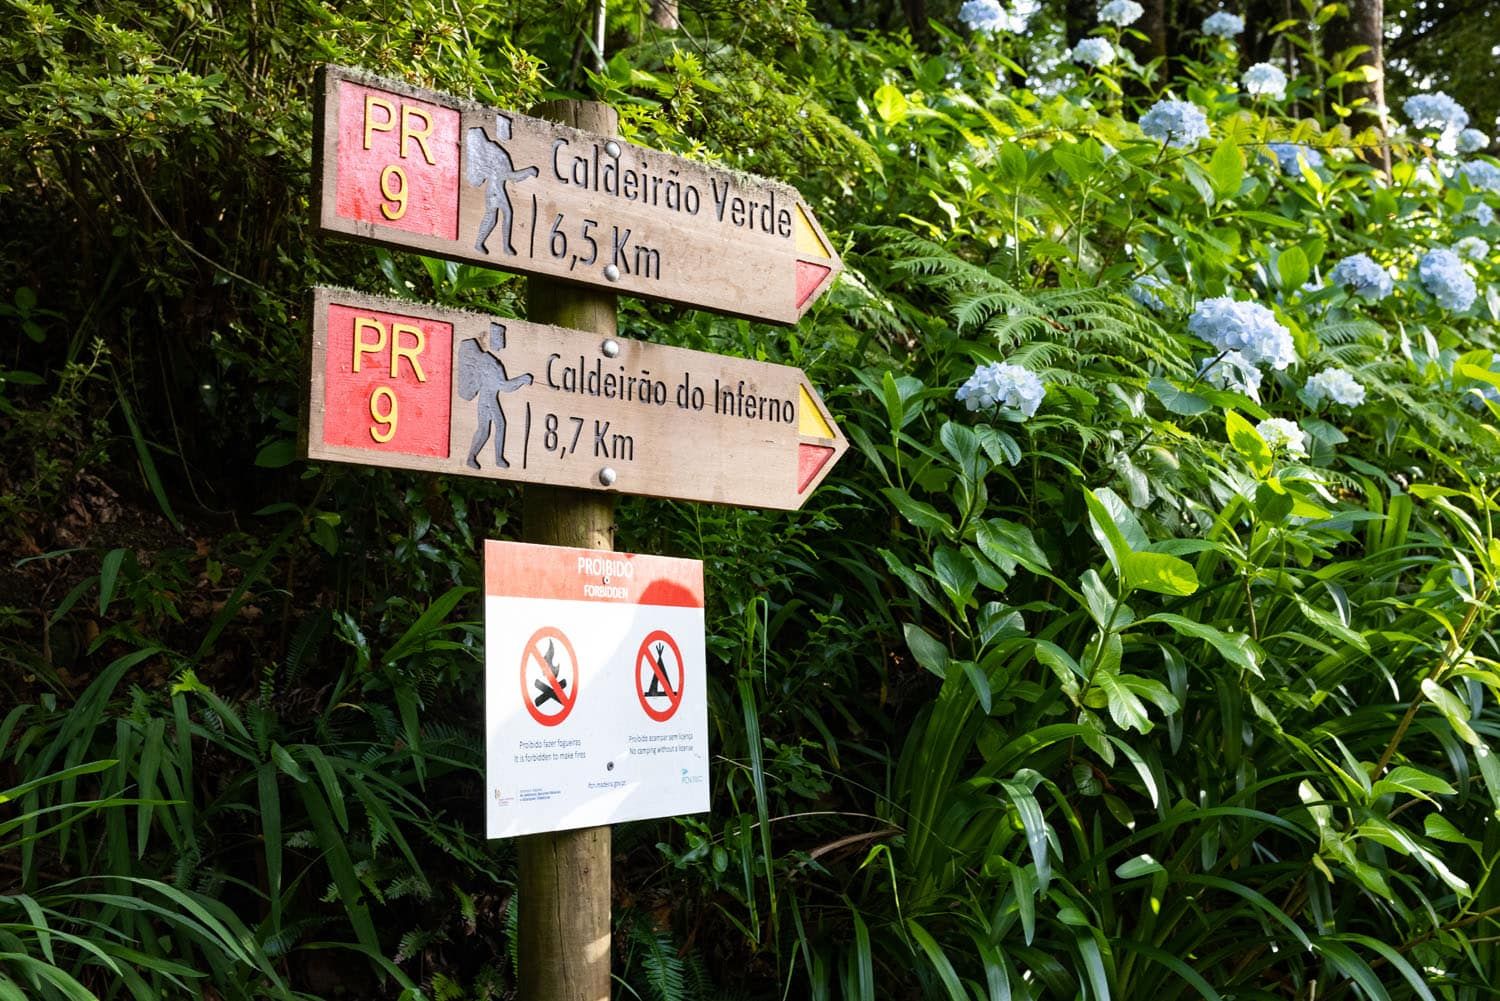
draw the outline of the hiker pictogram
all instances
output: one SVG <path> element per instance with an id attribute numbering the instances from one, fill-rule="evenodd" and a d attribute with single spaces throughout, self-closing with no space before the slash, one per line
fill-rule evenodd
<path id="1" fill-rule="evenodd" d="M 671 635 L 662 630 L 655 630 L 648 635 L 639 647 L 636 660 L 636 687 L 641 706 L 650 718 L 658 722 L 665 722 L 673 716 L 681 704 L 685 674 L 684 661 L 679 647 Z"/>
<path id="2" fill-rule="evenodd" d="M 512 242 L 513 212 L 507 185 L 537 176 L 538 168 L 533 166 L 517 170 L 507 150 L 499 143 L 511 140 L 511 124 L 508 117 L 497 115 L 495 122 L 496 140 L 491 140 L 482 127 L 469 128 L 467 135 L 468 168 L 467 179 L 472 186 L 485 186 L 485 209 L 475 246 L 476 251 L 488 254 L 487 241 L 498 225 L 502 228 L 502 236 L 505 252 L 514 257 L 518 253 Z"/>
<path id="3" fill-rule="evenodd" d="M 528 641 L 524 649 L 520 666 L 520 677 L 523 703 L 533 719 L 545 726 L 555 726 L 567 718 L 576 703 L 579 683 L 579 668 L 576 655 L 570 642 L 560 630 L 549 626 L 537 630 Z"/>
<path id="4" fill-rule="evenodd" d="M 493 436 L 496 468 L 505 469 L 510 465 L 504 456 L 507 421 L 500 399 L 501 394 L 514 392 L 532 384 L 533 376 L 528 372 L 511 379 L 498 355 L 506 347 L 506 325 L 492 322 L 489 329 L 489 349 L 476 338 L 467 338 L 460 343 L 458 362 L 458 393 L 464 401 L 477 400 L 477 425 L 466 462 L 471 469 L 480 469 L 479 455 L 487 441 Z"/>

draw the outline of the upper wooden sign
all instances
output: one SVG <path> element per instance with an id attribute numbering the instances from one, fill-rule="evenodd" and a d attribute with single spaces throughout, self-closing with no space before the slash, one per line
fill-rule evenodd
<path id="1" fill-rule="evenodd" d="M 794 324 L 842 269 L 838 255 L 799 193 L 788 185 L 711 166 L 556 124 L 341 68 L 320 69 L 314 148 L 316 214 L 322 229 L 376 243 L 755 319 Z"/>
<path id="2" fill-rule="evenodd" d="M 792 510 L 800 507 L 846 449 L 847 442 L 800 369 L 319 287 L 315 292 L 305 450 L 307 457 L 734 505 Z"/>

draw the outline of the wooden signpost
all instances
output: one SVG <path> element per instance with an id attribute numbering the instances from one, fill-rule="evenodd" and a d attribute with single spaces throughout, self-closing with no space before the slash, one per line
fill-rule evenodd
<path id="1" fill-rule="evenodd" d="M 319 226 L 328 232 L 486 266 L 778 323 L 794 323 L 833 282 L 842 262 L 798 191 L 785 184 L 703 164 L 597 134 L 333 66 L 320 71 L 314 145 L 314 188 Z"/>
<path id="2" fill-rule="evenodd" d="M 771 322 L 795 323 L 832 283 L 842 263 L 795 188 L 621 142 L 613 109 L 595 102 L 557 102 L 543 110 L 557 123 L 328 66 L 319 72 L 314 151 L 315 216 L 325 232 L 529 275 L 527 322 L 324 288 L 315 289 L 304 445 L 308 458 L 520 481 L 525 542 L 570 547 L 574 566 L 594 566 L 582 551 L 612 549 L 616 492 L 783 510 L 800 508 L 847 448 L 847 441 L 800 369 L 617 338 L 615 296 L 626 293 Z M 518 838 L 520 995 L 530 1001 L 607 1001 L 610 995 L 610 814 L 571 809 L 540 823 L 504 821 L 497 831 L 543 831 Z M 702 585 L 691 622 L 658 609 L 643 636 L 632 636 L 613 699 L 641 716 L 625 738 L 641 744 L 640 757 L 676 755 L 677 782 L 695 784 L 661 799 L 696 809 L 706 802 L 706 745 L 685 726 L 703 714 Z M 580 679 L 600 668 L 584 623 L 574 644 L 550 609 L 516 648 L 491 637 L 517 687 L 528 681 L 532 729 L 551 732 L 588 721 Z M 564 738 L 532 736 L 512 750 L 512 764 L 562 762 Z M 574 582 L 590 600 L 629 589 L 606 574 L 597 582 Z M 508 794 L 543 799 L 542 784 L 499 782 L 496 810 Z M 607 776 L 584 775 L 584 787 L 626 788 Z M 639 802 L 619 815 L 654 815 Z M 532 598 L 512 594 L 497 612 Z"/>
<path id="3" fill-rule="evenodd" d="M 801 369 L 319 287 L 315 292 L 306 454 L 313 458 L 732 505 L 782 509 L 798 509 L 847 448 L 847 442 Z"/>

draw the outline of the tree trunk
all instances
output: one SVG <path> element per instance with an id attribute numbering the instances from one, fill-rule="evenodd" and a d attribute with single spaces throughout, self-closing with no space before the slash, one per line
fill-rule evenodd
<path id="1" fill-rule="evenodd" d="M 1355 57 L 1349 67 L 1370 66 L 1374 71 L 1368 80 L 1356 80 L 1343 84 L 1340 103 L 1355 108 L 1349 119 L 1350 128 L 1356 133 L 1372 128 L 1380 135 L 1377 144 L 1361 154 L 1366 161 L 1389 172 L 1390 166 L 1389 147 L 1386 141 L 1387 133 L 1384 85 L 1383 35 L 1383 0 L 1349 0 L 1349 13 L 1347 18 L 1336 17 L 1327 24 L 1325 57 L 1332 60 L 1342 51 L 1355 46 L 1367 46 L 1368 50 Z"/>
<path id="2" fill-rule="evenodd" d="M 1098 3 L 1094 0 L 1064 0 L 1064 23 L 1067 43 L 1070 48 L 1087 35 L 1097 24 L 1097 11 Z"/>
<path id="3" fill-rule="evenodd" d="M 680 27 L 679 6 L 678 0 L 651 0 L 650 17 L 653 24 L 665 30 L 675 30 Z"/>
<path id="4" fill-rule="evenodd" d="M 1288 17 L 1286 0 L 1247 0 L 1245 7 L 1245 19 L 1246 27 L 1243 46 L 1245 67 L 1262 62 L 1270 62 L 1278 36 L 1271 34 L 1270 29 L 1279 22 Z"/>

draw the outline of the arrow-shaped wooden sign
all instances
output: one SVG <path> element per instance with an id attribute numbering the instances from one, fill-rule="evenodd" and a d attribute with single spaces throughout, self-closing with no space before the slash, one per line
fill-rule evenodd
<path id="1" fill-rule="evenodd" d="M 797 190 L 787 185 L 572 129 L 561 125 L 333 66 L 320 70 L 314 149 L 316 215 L 323 230 L 386 245 L 526 274 L 544 276 L 754 319 L 793 324 L 830 285 L 841 267 L 839 256 Z"/>
<path id="2" fill-rule="evenodd" d="M 688 500 L 790 510 L 800 508 L 848 445 L 801 369 L 319 287 L 314 293 L 313 338 L 305 448 L 307 457 Z"/>

